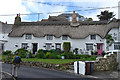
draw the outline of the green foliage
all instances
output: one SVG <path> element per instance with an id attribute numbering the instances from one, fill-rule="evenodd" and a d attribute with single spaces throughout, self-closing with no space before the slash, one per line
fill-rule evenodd
<path id="1" fill-rule="evenodd" d="M 38 52 L 35 56 L 37 58 L 44 58 L 44 54 L 45 56 L 44 52 L 40 51 L 39 50 L 39 54 Z"/>
<path id="2" fill-rule="evenodd" d="M 106 43 L 109 45 L 107 46 L 111 46 L 114 41 L 114 40 L 110 34 L 109 33 L 106 37 Z"/>
<path id="3" fill-rule="evenodd" d="M 64 42 L 63 45 L 64 52 L 67 53 L 69 52 L 71 47 L 71 43 L 69 42 Z"/>
<path id="4" fill-rule="evenodd" d="M 96 51 L 94 51 L 94 55 L 97 55 L 99 53 Z"/>
<path id="5" fill-rule="evenodd" d="M 6 51 L 5 51 L 1 54 L 6 55 L 11 55 L 12 53 L 13 52 L 8 50 Z"/>
<path id="6" fill-rule="evenodd" d="M 28 51 L 22 48 L 18 49 L 15 51 L 15 53 L 18 52 L 18 55 L 22 58 L 26 58 L 26 54 Z"/>
<path id="7" fill-rule="evenodd" d="M 39 53 L 43 52 L 43 49 L 40 49 L 36 52 Z"/>
<path id="8" fill-rule="evenodd" d="M 73 53 L 71 52 L 67 53 L 63 53 L 65 54 L 64 57 L 65 55 L 65 59 L 73 59 L 74 57 Z"/>
<path id="9" fill-rule="evenodd" d="M 49 57 L 51 53 L 52 52 L 47 52 L 46 54 L 46 58 L 50 58 Z"/>
<path id="10" fill-rule="evenodd" d="M 87 21 L 93 21 L 93 19 L 92 18 L 88 18 Z"/>
<path id="11" fill-rule="evenodd" d="M 113 12 L 110 12 L 106 10 L 104 11 L 102 11 L 100 15 L 97 15 L 97 16 L 100 20 L 101 21 L 107 20 L 108 21 L 116 15 L 113 15 Z"/>
<path id="12" fill-rule="evenodd" d="M 89 61 L 97 60 L 96 59 L 96 57 L 92 56 L 86 59 Z"/>
<path id="13" fill-rule="evenodd" d="M 52 53 L 49 55 L 49 59 L 57 59 L 57 55 Z"/>
<path id="14" fill-rule="evenodd" d="M 80 59 L 80 55 L 79 54 L 75 54 L 74 57 L 76 59 Z"/>
<path id="15" fill-rule="evenodd" d="M 54 54 L 57 54 L 58 53 L 55 49 L 50 49 L 52 50 L 48 51 Z"/>
<path id="16" fill-rule="evenodd" d="M 83 54 L 78 56 L 80 56 L 80 58 L 88 58 L 89 56 L 90 55 Z"/>
<path id="17" fill-rule="evenodd" d="M 57 59 L 61 59 L 61 56 L 59 55 L 57 55 Z"/>

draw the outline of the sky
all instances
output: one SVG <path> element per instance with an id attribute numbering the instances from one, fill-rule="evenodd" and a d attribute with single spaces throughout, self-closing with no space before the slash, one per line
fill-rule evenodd
<path id="1" fill-rule="evenodd" d="M 78 13 L 86 18 L 86 17 L 89 18 L 93 18 L 94 21 L 98 21 L 99 20 L 97 16 L 98 15 L 99 15 L 101 11 L 108 10 L 110 11 L 108 12 L 113 12 L 115 14 L 115 18 L 118 18 L 118 8 L 99 9 L 93 10 L 87 10 L 89 9 L 94 8 L 98 8 L 111 7 L 118 6 L 118 4 L 119 0 L 98 0 L 100 1 L 96 0 L 1 0 L 0 3 L 0 21 L 5 23 L 6 21 L 8 24 L 12 24 L 14 23 L 14 19 L 16 15 L 16 14 L 20 13 L 20 15 L 21 13 L 21 18 L 23 22 L 30 21 L 30 22 L 33 21 L 38 21 L 38 14 L 30 15 L 22 15 L 23 14 L 28 14 L 39 13 L 43 13 L 39 15 L 39 20 L 43 19 L 47 19 L 50 16 L 56 16 L 63 13 L 72 13 L 75 9 L 76 13 Z M 51 12 L 62 12 L 60 13 L 54 13 L 54 14 Z M 65 5 L 63 6 L 57 6 L 59 5 Z M 64 12 L 66 11 L 72 11 L 70 12 Z M 52 13 L 53 14 L 48 14 L 48 13 Z M 46 3 L 48 4 L 43 4 Z M 48 5 L 51 4 L 53 5 Z M 77 11 L 78 10 L 80 11 Z"/>

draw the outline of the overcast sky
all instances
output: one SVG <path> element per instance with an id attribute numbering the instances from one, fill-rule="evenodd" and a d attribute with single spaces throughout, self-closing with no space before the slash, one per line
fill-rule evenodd
<path id="1" fill-rule="evenodd" d="M 47 13 L 56 12 L 60 12 L 64 13 L 64 11 L 69 11 L 80 10 L 82 11 L 76 11 L 76 13 L 78 13 L 83 16 L 88 18 L 90 17 L 94 19 L 92 20 L 97 20 L 99 19 L 95 16 L 101 13 L 100 12 L 105 10 L 109 10 L 109 12 L 114 12 L 116 18 L 118 18 L 118 8 L 116 8 L 102 9 L 92 10 L 84 11 L 91 8 L 87 8 L 90 7 L 100 8 L 105 7 L 111 7 L 118 6 L 118 4 L 119 0 L 99 0 L 101 1 L 95 0 L 1 0 L 0 3 L 0 15 L 3 15 L 8 14 L 6 15 L 12 14 L 16 14 L 18 13 L 23 14 L 40 13 L 44 13 L 40 15 L 40 20 L 43 19 L 47 19 L 49 15 L 52 16 L 56 16 L 62 13 L 46 14 Z M 16 15 L 11 15 L 13 16 L 0 16 L 0 21 L 2 22 L 6 22 L 7 20 L 7 23 L 12 24 L 13 24 L 14 20 L 14 19 Z M 22 21 L 36 21 L 38 20 L 38 16 L 36 15 L 21 15 Z M 65 5 L 67 6 L 63 6 L 47 5 L 39 3 L 35 3 L 35 2 L 39 2 L 53 4 Z M 69 7 L 71 6 L 77 6 L 75 7 Z"/>

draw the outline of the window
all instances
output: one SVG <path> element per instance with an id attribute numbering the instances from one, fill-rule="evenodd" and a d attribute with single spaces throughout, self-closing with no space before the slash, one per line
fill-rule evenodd
<path id="1" fill-rule="evenodd" d="M 32 35 L 30 34 L 26 34 L 25 37 L 25 39 L 32 39 Z"/>
<path id="2" fill-rule="evenodd" d="M 90 38 L 91 36 L 91 40 L 96 40 L 96 35 L 91 35 Z"/>
<path id="3" fill-rule="evenodd" d="M 56 50 L 59 49 L 61 49 L 61 43 L 56 43 Z"/>
<path id="4" fill-rule="evenodd" d="M 86 44 L 86 49 L 87 51 L 92 50 L 93 50 L 93 44 L 89 43 Z"/>
<path id="5" fill-rule="evenodd" d="M 62 40 L 68 40 L 68 36 L 67 35 L 63 35 L 62 38 Z"/>
<path id="6" fill-rule="evenodd" d="M 53 40 L 53 36 L 51 35 L 47 35 L 47 40 Z"/>
<path id="7" fill-rule="evenodd" d="M 114 50 L 120 50 L 120 42 L 115 42 L 114 45 Z"/>
<path id="8" fill-rule="evenodd" d="M 27 49 L 28 45 L 28 43 L 22 43 L 22 48 Z"/>
<path id="9" fill-rule="evenodd" d="M 2 42 L 1 47 L 2 51 L 4 51 L 4 44 Z"/>
<path id="10" fill-rule="evenodd" d="M 46 50 L 50 50 L 52 46 L 52 43 L 46 43 Z"/>

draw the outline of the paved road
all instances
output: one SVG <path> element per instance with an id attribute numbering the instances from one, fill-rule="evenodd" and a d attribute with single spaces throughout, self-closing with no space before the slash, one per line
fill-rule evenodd
<path id="1" fill-rule="evenodd" d="M 83 76 L 80 76 L 73 74 L 61 71 L 49 70 L 50 69 L 37 68 L 25 66 L 21 66 L 18 71 L 18 77 L 21 78 L 83 78 Z M 11 73 L 11 71 L 12 65 L 10 64 L 2 64 L 2 71 Z M 10 76 L 8 76 L 5 74 L 1 75 L 4 77 L 6 77 L 10 78 Z"/>

